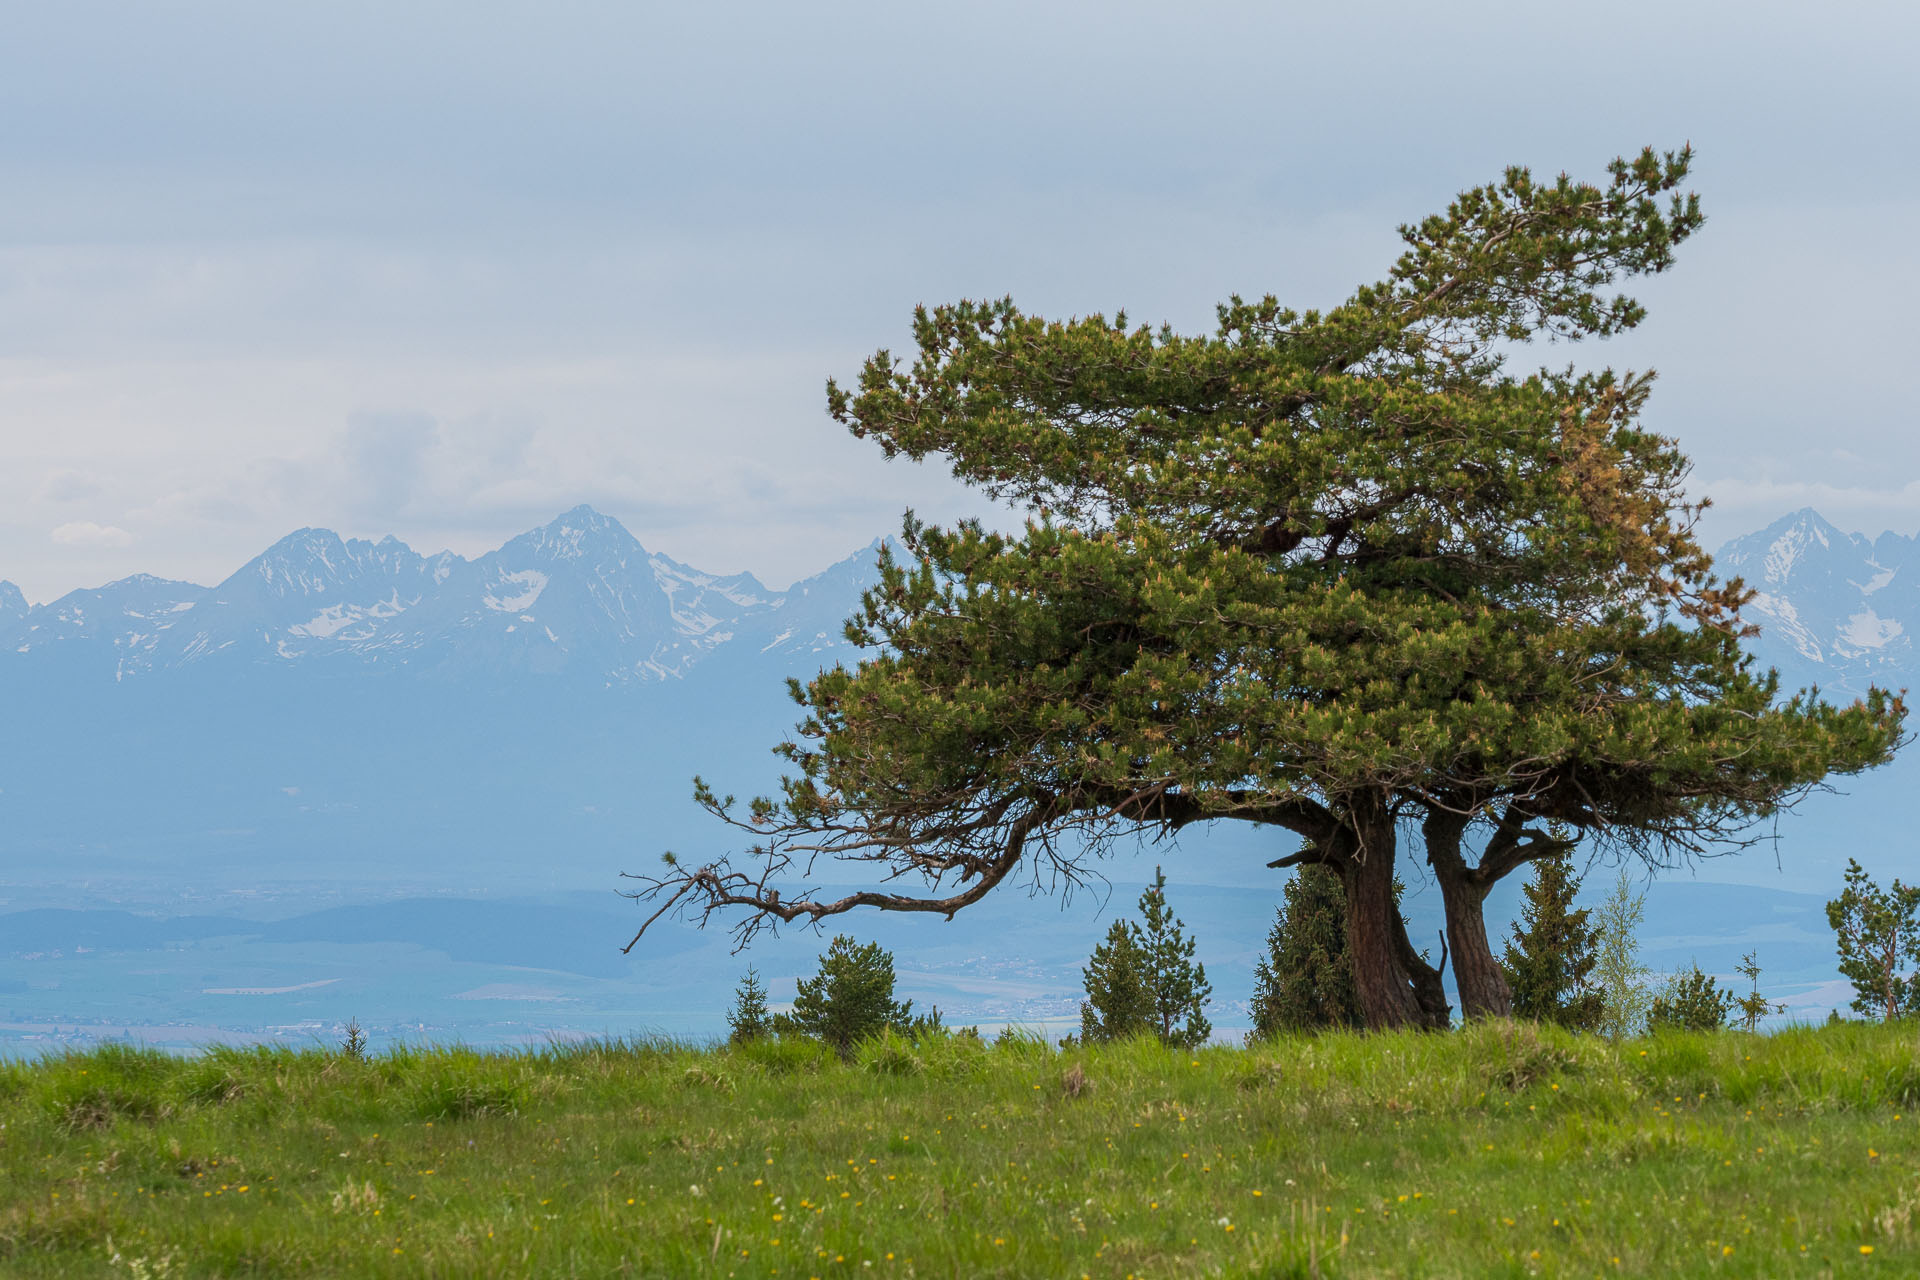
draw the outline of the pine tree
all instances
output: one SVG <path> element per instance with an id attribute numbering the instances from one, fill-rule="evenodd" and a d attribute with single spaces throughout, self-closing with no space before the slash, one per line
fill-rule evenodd
<path id="1" fill-rule="evenodd" d="M 764 1038 L 771 1034 L 773 1028 L 767 1005 L 766 990 L 755 968 L 749 967 L 736 992 L 734 1007 L 728 1012 L 729 1042 L 737 1045 Z"/>
<path id="2" fill-rule="evenodd" d="M 1145 951 L 1156 1033 L 1164 1044 L 1190 1048 L 1206 1042 L 1212 1027 L 1202 1010 L 1212 997 L 1204 966 L 1195 961 L 1196 940 L 1185 936 L 1183 922 L 1174 917 L 1166 900 L 1164 872 L 1156 866 L 1156 878 L 1138 901 L 1145 923 L 1139 934 Z"/>
<path id="3" fill-rule="evenodd" d="M 1601 997 L 1593 986 L 1597 929 L 1589 925 L 1590 910 L 1572 908 L 1582 880 L 1573 872 L 1571 852 L 1536 860 L 1531 878 L 1526 882 L 1521 916 L 1501 960 L 1512 991 L 1514 1016 L 1590 1032 L 1598 1025 L 1601 1011 Z"/>
<path id="4" fill-rule="evenodd" d="M 893 999 L 895 980 L 892 954 L 875 943 L 858 944 L 848 935 L 835 936 L 814 977 L 799 979 L 792 1012 L 773 1019 L 775 1029 L 818 1037 L 846 1057 L 857 1043 L 891 1029 L 905 1032 L 912 1026 L 911 1001 L 896 1003 Z"/>
<path id="5" fill-rule="evenodd" d="M 1253 1003 L 1254 1038 L 1268 1038 L 1284 1032 L 1361 1026 L 1362 1019 L 1354 989 L 1345 932 L 1346 896 L 1338 874 L 1323 866 L 1301 866 L 1289 880 L 1267 940 L 1267 955 L 1256 967 Z"/>
<path id="6" fill-rule="evenodd" d="M 1628 873 L 1623 868 L 1613 890 L 1599 909 L 1598 942 L 1595 981 L 1601 1000 L 1598 1028 L 1614 1040 L 1623 1039 L 1640 1029 L 1650 1002 L 1646 987 L 1647 969 L 1639 962 L 1637 931 L 1644 915 L 1645 893 L 1634 893 Z"/>
<path id="7" fill-rule="evenodd" d="M 1856 994 L 1851 1006 L 1863 1015 L 1890 1020 L 1920 1011 L 1920 972 L 1903 974 L 1903 970 L 1920 963 L 1920 924 L 1915 921 L 1920 909 L 1920 886 L 1908 886 L 1896 879 L 1889 890 L 1881 890 L 1850 857 L 1842 895 L 1826 904 L 1827 917 L 1836 934 L 1840 972 L 1853 982 Z"/>
<path id="8" fill-rule="evenodd" d="M 1648 1010 L 1649 1031 L 1665 1029 L 1703 1031 L 1723 1028 L 1734 1005 L 1733 993 L 1722 988 L 1695 963 L 1688 972 L 1672 975 L 1660 993 L 1653 998 Z"/>

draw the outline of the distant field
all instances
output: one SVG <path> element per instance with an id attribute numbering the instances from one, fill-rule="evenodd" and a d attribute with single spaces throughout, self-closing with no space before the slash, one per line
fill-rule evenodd
<path id="1" fill-rule="evenodd" d="M 1619 1045 L 1521 1026 L 1485 1023 L 1454 1034 L 1345 1035 L 1185 1054 L 1145 1045 L 1061 1052 L 1022 1038 L 874 1043 L 847 1064 L 806 1043 L 767 1043 L 736 1052 L 610 1043 L 495 1056 L 459 1050 L 399 1051 L 362 1062 L 319 1051 L 217 1051 L 193 1060 L 119 1047 L 0 1066 L 0 1272 L 16 1277 L 1082 1276 L 1801 1276 L 1920 1273 L 1920 1061 L 1913 1028 L 1848 1024 L 1758 1037 L 1677 1035 Z"/>

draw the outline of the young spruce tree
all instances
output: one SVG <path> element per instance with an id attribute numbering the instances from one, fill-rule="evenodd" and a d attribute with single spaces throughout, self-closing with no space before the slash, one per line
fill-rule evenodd
<path id="1" fill-rule="evenodd" d="M 1203 1011 L 1212 994 L 1203 966 L 1194 961 L 1196 942 L 1185 935 L 1183 922 L 1174 917 L 1166 901 L 1164 873 L 1156 867 L 1156 877 L 1138 902 L 1145 924 L 1116 921 L 1083 972 L 1088 997 L 1082 1006 L 1082 1038 L 1087 1042 L 1112 1041 L 1147 1030 L 1169 1046 L 1193 1047 L 1205 1042 L 1212 1028 Z"/>
<path id="2" fill-rule="evenodd" d="M 1138 902 L 1145 922 L 1141 934 L 1146 953 L 1157 1033 L 1164 1044 L 1190 1048 L 1205 1043 L 1211 1032 L 1211 1024 L 1202 1011 L 1211 998 L 1211 988 L 1202 965 L 1195 960 L 1196 941 L 1185 934 L 1183 922 L 1174 917 L 1166 900 L 1164 872 L 1156 866 L 1156 877 Z"/>
<path id="3" fill-rule="evenodd" d="M 1323 866 L 1301 866 L 1289 880 L 1267 940 L 1267 955 L 1256 968 L 1252 1009 L 1255 1040 L 1290 1032 L 1361 1026 L 1363 1021 L 1354 988 L 1345 932 L 1346 902 L 1340 875 Z"/>
<path id="4" fill-rule="evenodd" d="M 749 967 L 736 992 L 734 1007 L 728 1012 L 728 1022 L 730 1030 L 729 1043 L 737 1045 L 764 1038 L 771 1034 L 773 1029 L 766 998 L 766 989 L 755 968 Z"/>
<path id="5" fill-rule="evenodd" d="M 1512 991 L 1514 1016 L 1588 1032 L 1599 1026 L 1602 996 L 1593 986 L 1598 929 L 1589 924 L 1590 910 L 1572 907 L 1582 879 L 1573 872 L 1571 852 L 1537 860 L 1523 891 L 1525 898 L 1520 920 L 1505 948 L 1502 963 Z"/>
<path id="6" fill-rule="evenodd" d="M 1138 938 L 1139 928 L 1129 921 L 1114 920 L 1103 943 L 1097 946 L 1082 974 L 1087 998 L 1081 1005 L 1081 1040 L 1086 1043 L 1111 1042 L 1154 1031 L 1154 1000 L 1148 981 L 1146 953 Z"/>

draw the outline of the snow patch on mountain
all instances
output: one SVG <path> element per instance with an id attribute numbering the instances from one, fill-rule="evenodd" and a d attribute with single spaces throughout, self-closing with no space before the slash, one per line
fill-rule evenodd
<path id="1" fill-rule="evenodd" d="M 484 602 L 488 608 L 499 612 L 520 613 L 533 606 L 538 600 L 550 580 L 547 574 L 534 570 L 521 570 L 502 574 L 494 589 L 499 590 L 512 586 L 520 588 L 517 594 L 504 598 L 489 594 L 484 597 Z"/>
<path id="2" fill-rule="evenodd" d="M 1858 648 L 1881 648 L 1904 633 L 1904 627 L 1897 620 L 1880 618 L 1872 609 L 1866 609 L 1849 617 L 1840 632 L 1841 637 L 1848 643 Z"/>
<path id="3" fill-rule="evenodd" d="M 1769 544 L 1764 561 L 1764 581 L 1771 583 L 1783 583 L 1791 576 L 1794 566 L 1802 561 L 1808 550 L 1816 544 L 1823 549 L 1830 547 L 1828 527 L 1809 509 L 1798 514 L 1802 516 L 1814 516 L 1812 520 L 1799 519 L 1783 531 Z"/>

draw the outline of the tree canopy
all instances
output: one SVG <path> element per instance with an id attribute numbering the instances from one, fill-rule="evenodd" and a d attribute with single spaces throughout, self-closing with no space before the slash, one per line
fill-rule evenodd
<path id="1" fill-rule="evenodd" d="M 1510 366 L 1529 343 L 1613 336 L 1638 324 L 1644 310 L 1614 284 L 1666 268 L 1703 219 L 1685 185 L 1691 154 L 1647 152 L 1613 163 L 1601 182 L 1543 181 L 1518 167 L 1400 232 L 1407 248 L 1385 277 L 1325 313 L 1233 297 L 1210 334 L 1184 335 L 1101 315 L 1046 321 L 1004 299 L 917 309 L 912 359 L 876 352 L 852 387 L 827 384 L 831 416 L 890 455 L 945 458 L 959 477 L 1027 513 L 1019 533 L 907 523 L 847 632 L 872 655 L 791 688 L 803 711 L 781 793 L 740 807 L 698 783 L 698 799 L 750 837 L 744 856 L 670 865 L 640 886 L 661 912 L 732 912 L 742 940 L 778 922 L 814 923 L 860 906 L 953 914 L 1021 872 L 1072 887 L 1114 838 L 1227 819 L 1279 827 L 1299 850 L 1273 865 L 1325 864 L 1342 877 L 1356 997 L 1369 1025 L 1444 1025 L 1450 1014 L 1439 971 L 1410 944 L 1391 891 L 1401 842 L 1417 838 L 1441 888 L 1464 1012 L 1507 1013 L 1511 998 L 1481 918 L 1485 895 L 1502 876 L 1567 846 L 1550 827 L 1659 865 L 1723 846 L 1828 775 L 1882 763 L 1900 743 L 1904 704 L 1882 691 L 1840 708 L 1809 694 L 1788 698 L 1741 656 L 1743 586 L 1713 578 L 1677 443 L 1640 423 L 1652 374 Z M 815 857 L 869 864 L 880 886 L 832 896 L 804 883 Z"/>

